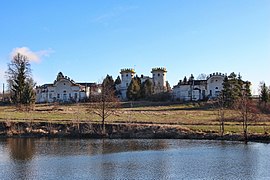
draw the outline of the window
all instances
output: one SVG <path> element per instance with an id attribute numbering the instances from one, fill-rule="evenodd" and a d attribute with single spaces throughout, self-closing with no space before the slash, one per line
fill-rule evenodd
<path id="1" fill-rule="evenodd" d="M 126 77 L 128 77 L 128 74 L 126 74 Z"/>
<path id="2" fill-rule="evenodd" d="M 159 76 L 160 76 L 159 72 L 158 75 Z"/>
<path id="3" fill-rule="evenodd" d="M 76 96 L 73 98 L 77 99 L 77 93 L 73 94 Z"/>
<path id="4" fill-rule="evenodd" d="M 128 85 L 130 84 L 126 83 L 126 87 L 128 87 Z"/>
<path id="5" fill-rule="evenodd" d="M 214 88 L 217 89 L 218 89 L 218 87 Z"/>
<path id="6" fill-rule="evenodd" d="M 155 74 L 152 75 L 155 76 Z"/>
<path id="7" fill-rule="evenodd" d="M 65 86 L 65 83 L 64 84 Z"/>
<path id="8" fill-rule="evenodd" d="M 57 98 L 59 99 L 60 98 L 60 94 L 57 94 Z"/>
<path id="9" fill-rule="evenodd" d="M 51 100 L 52 98 L 52 94 L 50 92 L 49 97 Z"/>

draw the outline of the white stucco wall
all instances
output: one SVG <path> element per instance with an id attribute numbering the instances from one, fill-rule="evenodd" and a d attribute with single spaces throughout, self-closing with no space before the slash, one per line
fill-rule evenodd
<path id="1" fill-rule="evenodd" d="M 131 82 L 132 78 L 134 78 L 134 73 L 135 75 L 134 71 L 122 71 L 120 72 L 121 74 L 121 87 L 120 85 L 121 97 L 124 101 L 125 100 L 127 99 L 126 95 L 127 89 L 128 87 Z"/>
<path id="2" fill-rule="evenodd" d="M 36 97 L 36 102 L 38 103 L 53 102 L 57 101 L 66 102 L 76 101 L 77 102 L 87 97 L 87 92 L 88 94 L 90 93 L 84 90 L 86 89 L 81 89 L 80 85 L 75 84 L 68 80 L 69 79 L 64 79 L 61 79 L 54 84 L 47 87 L 43 88 L 40 87 L 36 89 L 37 94 Z"/>
<path id="3" fill-rule="evenodd" d="M 224 76 L 211 76 L 207 81 L 207 88 L 208 94 L 211 99 L 211 97 L 213 98 L 217 97 L 222 90 L 223 88 L 223 84 Z"/>
<path id="4" fill-rule="evenodd" d="M 154 87 L 154 93 L 158 93 L 166 91 L 166 72 L 162 70 L 153 70 L 152 72 L 152 76 Z"/>

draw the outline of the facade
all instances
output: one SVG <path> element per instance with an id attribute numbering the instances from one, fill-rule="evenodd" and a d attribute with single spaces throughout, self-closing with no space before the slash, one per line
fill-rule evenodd
<path id="1" fill-rule="evenodd" d="M 152 72 L 152 77 L 141 75 L 140 77 L 141 83 L 145 82 L 146 80 L 150 80 L 153 84 L 154 94 L 165 92 L 167 92 L 168 91 L 167 86 L 166 76 L 167 72 L 166 68 L 152 68 L 151 74 Z M 123 100 L 125 100 L 127 99 L 126 95 L 128 87 L 131 82 L 131 81 L 135 76 L 135 70 L 131 68 L 127 69 L 121 69 L 120 73 L 121 75 L 121 84 L 116 87 L 117 90 L 120 91 L 121 97 L 119 97 Z"/>
<path id="2" fill-rule="evenodd" d="M 62 72 L 59 72 L 56 79 L 53 84 L 45 84 L 41 86 L 37 86 L 36 89 L 36 103 L 65 102 L 76 102 L 85 100 L 92 96 L 100 93 L 100 86 L 95 83 L 76 83 L 68 77 L 64 76 Z"/>
<path id="3" fill-rule="evenodd" d="M 178 84 L 177 85 L 173 87 L 173 98 L 174 100 L 187 101 L 196 101 L 203 100 L 207 98 L 211 99 L 212 98 L 216 98 L 219 94 L 223 88 L 223 81 L 225 77 L 225 74 L 219 73 L 214 73 L 209 75 L 206 79 L 207 80 L 194 80 L 193 74 L 186 82 L 180 80 Z"/>

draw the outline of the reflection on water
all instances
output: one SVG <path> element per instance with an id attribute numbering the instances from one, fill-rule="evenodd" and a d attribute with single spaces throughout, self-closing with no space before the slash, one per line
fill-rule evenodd
<path id="1" fill-rule="evenodd" d="M 237 142 L 178 140 L 118 140 L 64 139 L 49 139 L 43 138 L 39 139 L 29 138 L 10 138 L 8 139 L 0 139 L 0 179 L 104 179 L 189 179 L 257 179 L 270 178 L 270 152 L 269 154 L 270 144 L 251 143 L 247 145 Z"/>
<path id="2" fill-rule="evenodd" d="M 10 155 L 12 159 L 25 161 L 27 160 L 31 160 L 35 152 L 35 144 L 33 140 L 34 139 L 24 138 L 11 138 L 7 139 L 7 144 L 10 151 Z"/>

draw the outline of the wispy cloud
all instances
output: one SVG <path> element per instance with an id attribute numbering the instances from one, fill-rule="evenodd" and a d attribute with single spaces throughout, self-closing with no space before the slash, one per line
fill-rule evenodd
<path id="1" fill-rule="evenodd" d="M 14 48 L 10 54 L 11 58 L 17 54 L 18 53 L 19 53 L 28 57 L 29 61 L 35 62 L 37 63 L 41 61 L 42 57 L 46 57 L 50 56 L 50 54 L 54 52 L 52 49 L 43 50 L 37 51 L 35 52 L 30 49 L 31 48 L 25 47 L 16 47 L 18 48 Z"/>
<path id="2" fill-rule="evenodd" d="M 93 19 L 93 23 L 94 22 L 105 24 L 108 24 L 108 20 L 109 22 L 110 20 L 120 16 L 125 13 L 131 10 L 139 8 L 136 6 L 119 6 L 114 8 L 109 12 L 105 13 L 98 16 Z"/>

